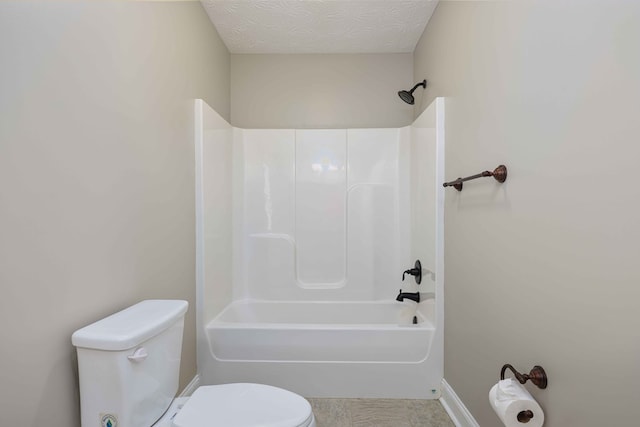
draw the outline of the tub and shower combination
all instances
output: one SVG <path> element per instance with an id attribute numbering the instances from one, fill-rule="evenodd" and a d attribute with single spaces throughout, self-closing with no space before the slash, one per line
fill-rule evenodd
<path id="1" fill-rule="evenodd" d="M 443 271 L 442 224 L 444 144 L 444 99 L 438 99 L 410 126 L 396 129 L 268 130 L 245 130 L 231 127 L 202 101 L 196 100 L 197 325 L 198 341 L 198 370 L 201 384 L 256 382 L 280 386 L 309 397 L 439 398 L 443 371 Z M 410 275 L 403 283 L 401 274 L 418 259 L 422 262 L 423 280 L 418 286 Z M 420 292 L 421 302 L 395 301 L 399 292 Z"/>

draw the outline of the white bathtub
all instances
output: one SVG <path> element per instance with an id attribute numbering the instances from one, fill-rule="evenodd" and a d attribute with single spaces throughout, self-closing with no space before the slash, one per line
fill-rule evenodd
<path id="1" fill-rule="evenodd" d="M 430 357 L 432 344 L 437 333 L 434 323 L 434 300 L 423 301 L 416 312 L 418 324 L 411 324 L 412 313 L 406 305 L 394 301 L 348 302 L 280 302 L 244 300 L 231 303 L 205 328 L 212 359 L 201 364 L 205 383 L 218 383 L 244 381 L 262 382 L 287 388 L 309 397 L 353 397 L 438 398 L 442 374 L 438 361 L 441 356 Z"/>
<path id="2" fill-rule="evenodd" d="M 396 302 L 286 302 L 238 301 L 228 306 L 209 326 L 208 332 L 212 354 L 220 360 L 308 361 L 383 362 L 418 362 L 426 358 L 434 330 L 433 324 L 422 312 L 417 312 L 418 324 L 411 324 L 411 319 L 405 306 Z"/>

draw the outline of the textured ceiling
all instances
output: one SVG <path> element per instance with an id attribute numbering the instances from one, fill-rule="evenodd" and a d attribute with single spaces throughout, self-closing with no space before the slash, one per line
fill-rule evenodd
<path id="1" fill-rule="evenodd" d="M 408 53 L 412 52 L 438 2 L 437 0 L 201 0 L 211 20 L 231 53 Z"/>

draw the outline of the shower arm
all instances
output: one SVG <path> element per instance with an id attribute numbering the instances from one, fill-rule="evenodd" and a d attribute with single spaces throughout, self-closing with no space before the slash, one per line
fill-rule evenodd
<path id="1" fill-rule="evenodd" d="M 411 95 L 419 86 L 423 86 L 426 90 L 426 80 L 422 81 L 424 82 L 420 82 L 415 85 L 409 92 Z"/>

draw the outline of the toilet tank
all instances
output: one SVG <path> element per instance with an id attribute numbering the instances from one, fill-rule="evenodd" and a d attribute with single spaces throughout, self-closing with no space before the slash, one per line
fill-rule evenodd
<path id="1" fill-rule="evenodd" d="M 169 406 L 177 391 L 178 387 L 184 317 L 189 303 L 179 300 L 146 300 L 76 331 L 72 336 L 72 343 L 77 348 L 81 406 L 81 427 L 149 427 L 159 419 Z"/>

